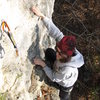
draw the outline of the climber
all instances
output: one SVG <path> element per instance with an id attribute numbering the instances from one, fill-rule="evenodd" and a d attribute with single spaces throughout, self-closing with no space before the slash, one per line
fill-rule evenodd
<path id="1" fill-rule="evenodd" d="M 70 94 L 76 81 L 77 81 L 78 75 L 78 68 L 79 68 L 84 64 L 84 60 L 82 55 L 76 48 L 76 40 L 75 36 L 64 36 L 62 32 L 58 29 L 54 23 L 42 13 L 41 13 L 39 9 L 35 7 L 33 7 L 32 6 L 31 11 L 39 17 L 40 17 L 44 24 L 47 28 L 49 32 L 49 35 L 55 39 L 56 41 L 56 43 L 55 50 L 51 49 L 52 48 L 47 48 L 47 50 L 45 52 L 45 61 L 39 58 L 35 58 L 34 61 L 34 62 L 36 65 L 40 65 L 43 69 L 47 76 L 51 81 L 55 83 L 56 82 L 59 86 L 59 90 L 60 90 L 59 94 L 60 100 L 70 100 Z M 50 62 L 51 66 L 47 63 L 48 62 Z"/>

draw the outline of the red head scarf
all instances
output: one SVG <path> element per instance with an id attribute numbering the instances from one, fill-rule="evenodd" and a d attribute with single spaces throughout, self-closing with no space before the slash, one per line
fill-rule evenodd
<path id="1" fill-rule="evenodd" d="M 57 47 L 61 50 L 61 52 L 67 55 L 68 56 L 72 56 L 73 53 L 75 49 L 76 43 L 76 38 L 73 36 L 64 36 L 61 40 L 61 41 L 57 43 Z"/>

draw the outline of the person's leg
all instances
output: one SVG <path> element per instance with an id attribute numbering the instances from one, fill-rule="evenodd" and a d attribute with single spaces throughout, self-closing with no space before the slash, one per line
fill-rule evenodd
<path id="1" fill-rule="evenodd" d="M 45 52 L 45 60 L 48 66 L 52 69 L 53 69 L 53 65 L 56 59 L 56 52 L 51 48 L 47 48 Z"/>
<path id="2" fill-rule="evenodd" d="M 60 89 L 59 95 L 60 99 L 61 100 L 71 100 L 71 92 L 73 88 L 73 86 L 66 88 L 61 86 Z"/>
<path id="3" fill-rule="evenodd" d="M 60 90 L 59 96 L 60 98 L 60 100 L 71 100 L 70 97 L 70 92 L 67 92 Z"/>

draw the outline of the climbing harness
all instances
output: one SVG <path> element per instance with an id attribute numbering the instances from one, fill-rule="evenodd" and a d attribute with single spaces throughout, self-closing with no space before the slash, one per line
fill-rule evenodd
<path id="1" fill-rule="evenodd" d="M 8 25 L 5 21 L 2 21 L 1 25 L 1 29 L 3 33 L 4 32 L 7 34 L 11 41 L 16 51 L 16 55 L 18 56 L 18 51 L 17 46 L 13 37 L 12 32 L 11 34 L 10 29 Z"/>

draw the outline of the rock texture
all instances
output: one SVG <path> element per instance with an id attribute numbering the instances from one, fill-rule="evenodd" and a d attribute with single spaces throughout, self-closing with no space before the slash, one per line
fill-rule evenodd
<path id="1" fill-rule="evenodd" d="M 0 59 L 0 98 L 5 98 L 8 100 L 36 100 L 36 98 L 40 98 L 41 100 L 45 100 L 46 97 L 44 96 L 43 91 L 45 90 L 48 96 L 49 93 L 49 99 L 51 98 L 55 100 L 59 100 L 59 99 L 55 93 L 58 93 L 57 90 L 45 84 L 43 80 L 45 79 L 43 71 L 39 68 L 35 68 L 34 64 L 32 62 L 34 57 L 36 56 L 41 57 L 43 58 L 44 56 L 43 50 L 46 48 L 51 47 L 55 44 L 55 41 L 49 37 L 48 36 L 48 32 L 47 30 L 40 19 L 31 12 L 30 9 L 31 6 L 38 6 L 41 11 L 47 16 L 50 18 L 52 17 L 53 10 L 54 4 L 54 0 L 0 0 L 0 23 L 4 20 L 7 22 L 13 35 L 14 39 L 16 42 L 18 49 L 19 56 L 16 56 L 16 53 L 14 48 L 9 38 L 5 32 L 3 32 L 0 42 L 5 52 L 4 57 Z M 47 91 L 49 87 L 51 91 L 47 92 Z M 44 86 L 47 89 L 43 89 Z M 53 93 L 51 92 L 56 91 Z M 0 32 L 1 34 L 1 29 Z"/>

